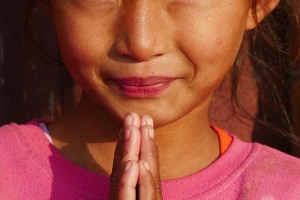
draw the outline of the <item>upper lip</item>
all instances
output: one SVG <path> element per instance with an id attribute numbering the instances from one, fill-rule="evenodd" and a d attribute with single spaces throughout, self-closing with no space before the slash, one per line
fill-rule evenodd
<path id="1" fill-rule="evenodd" d="M 112 80 L 118 84 L 130 86 L 142 87 L 145 86 L 157 85 L 162 84 L 169 83 L 176 79 L 176 78 L 171 77 L 155 76 L 150 76 L 152 77 L 147 77 L 143 78 L 139 77 L 133 77 L 117 78 Z"/>

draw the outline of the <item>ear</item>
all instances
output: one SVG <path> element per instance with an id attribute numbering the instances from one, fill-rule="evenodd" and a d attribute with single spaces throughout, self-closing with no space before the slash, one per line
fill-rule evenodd
<path id="1" fill-rule="evenodd" d="M 246 30 L 250 30 L 254 28 L 269 14 L 273 11 L 280 1 L 281 0 L 256 0 L 255 10 L 252 8 L 249 9 L 249 11 L 247 19 Z"/>

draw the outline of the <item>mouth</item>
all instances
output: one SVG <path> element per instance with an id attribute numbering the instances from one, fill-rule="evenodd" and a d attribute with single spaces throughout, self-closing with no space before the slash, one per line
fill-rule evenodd
<path id="1" fill-rule="evenodd" d="M 158 95 L 168 88 L 176 79 L 177 78 L 165 77 L 148 77 L 144 78 L 134 77 L 128 77 L 124 78 L 121 78 L 112 80 L 115 84 L 122 92 L 124 94 L 129 97 L 134 98 L 146 98 L 153 97 Z"/>

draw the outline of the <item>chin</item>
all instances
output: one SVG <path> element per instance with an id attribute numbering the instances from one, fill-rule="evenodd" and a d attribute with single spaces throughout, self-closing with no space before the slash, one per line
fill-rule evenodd
<path id="1" fill-rule="evenodd" d="M 129 99 L 131 100 L 115 97 L 110 96 L 110 98 L 101 98 L 101 96 L 97 96 L 91 99 L 97 106 L 101 110 L 105 112 L 103 116 L 109 117 L 113 118 L 120 123 L 123 124 L 124 118 L 126 113 L 135 112 L 140 116 L 144 115 L 148 115 L 152 117 L 154 121 L 155 128 L 162 127 L 173 123 L 185 116 L 185 115 L 191 111 L 191 108 L 183 103 L 181 106 L 176 106 L 174 109 L 174 101 L 165 99 Z"/>
<path id="2" fill-rule="evenodd" d="M 111 111 L 113 112 L 117 112 L 117 119 L 123 121 L 125 114 L 130 112 L 134 112 L 138 114 L 140 116 L 144 115 L 148 115 L 152 117 L 154 121 L 154 127 L 157 128 L 163 127 L 173 123 L 179 119 L 184 116 L 185 113 L 182 113 L 182 109 L 181 111 L 173 110 L 175 109 L 169 109 L 173 107 L 171 106 L 166 107 L 156 106 L 145 106 L 137 104 L 135 104 L 132 106 L 125 107 L 120 113 L 120 110 L 116 111 Z"/>

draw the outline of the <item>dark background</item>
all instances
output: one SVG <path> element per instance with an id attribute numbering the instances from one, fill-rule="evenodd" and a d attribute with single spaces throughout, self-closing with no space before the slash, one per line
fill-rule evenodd
<path id="1" fill-rule="evenodd" d="M 52 27 L 48 17 L 38 10 L 34 11 L 31 25 L 29 29 L 31 33 L 36 40 L 36 44 L 29 46 L 29 51 L 24 44 L 23 19 L 24 13 L 22 9 L 22 0 L 10 0 L 8 1 L 0 0 L 0 125 L 12 122 L 23 123 L 33 118 L 37 118 L 45 120 L 50 120 L 57 116 L 59 116 L 71 109 L 77 104 L 80 98 L 80 88 L 74 84 L 63 67 L 55 60 L 59 59 L 59 53 L 55 38 L 55 32 Z M 299 148 L 292 144 L 287 140 L 281 137 L 262 133 L 256 130 L 255 125 L 252 121 L 248 120 L 240 121 L 232 112 L 230 97 L 229 81 L 225 80 L 223 85 L 217 90 L 210 113 L 213 123 L 236 134 L 237 136 L 246 141 L 255 140 L 269 145 L 291 154 L 300 156 Z M 246 108 L 254 115 L 258 112 L 267 112 L 257 101 L 257 90 L 251 76 L 251 67 L 248 63 L 244 70 L 241 79 L 241 84 L 239 91 L 242 101 Z M 300 92 L 297 92 L 290 103 L 291 112 L 296 132 L 300 136 Z M 277 123 L 280 123 L 280 119 L 276 119 Z"/>

